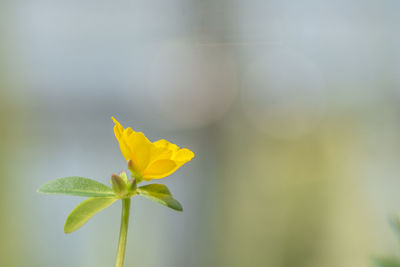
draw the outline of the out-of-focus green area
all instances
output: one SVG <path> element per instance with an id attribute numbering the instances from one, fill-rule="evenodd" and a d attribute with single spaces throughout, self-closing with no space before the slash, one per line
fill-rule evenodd
<path id="1" fill-rule="evenodd" d="M 112 173 L 118 173 L 126 167 L 113 134 L 111 116 L 145 134 L 153 141 L 164 138 L 195 151 L 196 158 L 173 175 L 160 181 L 166 184 L 186 210 L 179 214 L 144 199 L 134 198 L 126 266 L 167 266 L 342 267 L 371 267 L 373 255 L 397 255 L 398 244 L 387 222 L 390 215 L 400 214 L 400 108 L 399 2 L 395 1 L 185 1 L 181 0 L 97 1 L 0 1 L 0 194 L 0 266 L 25 267 L 113 266 L 119 229 L 120 203 L 98 214 L 82 229 L 68 236 L 63 233 L 64 219 L 83 198 L 38 195 L 35 190 L 42 184 L 58 177 L 80 175 L 108 183 Z"/>

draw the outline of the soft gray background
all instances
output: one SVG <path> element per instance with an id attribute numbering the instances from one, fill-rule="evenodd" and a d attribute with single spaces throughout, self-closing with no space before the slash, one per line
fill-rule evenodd
<path id="1" fill-rule="evenodd" d="M 53 1 L 2 0 L 0 4 L 0 194 L 0 265 L 16 267 L 113 266 L 119 229 L 120 203 L 98 214 L 78 232 L 66 236 L 63 232 L 63 223 L 70 210 L 83 199 L 78 198 L 38 195 L 35 190 L 42 184 L 54 178 L 72 175 L 88 176 L 108 184 L 110 176 L 126 167 L 113 134 L 111 116 L 147 135 L 153 141 L 164 138 L 195 151 L 196 158 L 173 175 L 161 181 L 167 185 L 184 206 L 184 213 L 177 213 L 149 201 L 134 198 L 126 266 L 157 267 L 179 266 L 364 267 L 370 265 L 372 255 L 397 254 L 398 246 L 386 219 L 393 214 L 400 214 L 399 179 L 400 166 L 399 51 L 400 1 L 254 1 L 223 0 Z"/>

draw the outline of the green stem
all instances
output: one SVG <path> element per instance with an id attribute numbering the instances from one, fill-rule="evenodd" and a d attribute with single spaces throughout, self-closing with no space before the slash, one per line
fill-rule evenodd
<path id="1" fill-rule="evenodd" d="M 121 221 L 120 232 L 118 248 L 117 255 L 116 263 L 115 267 L 123 267 L 124 261 L 127 238 L 128 227 L 129 221 L 130 205 L 131 199 L 129 198 L 125 198 L 127 199 L 122 199 L 122 208 Z"/>

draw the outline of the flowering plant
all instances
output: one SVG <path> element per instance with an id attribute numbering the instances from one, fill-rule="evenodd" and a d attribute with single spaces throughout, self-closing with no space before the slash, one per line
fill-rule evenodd
<path id="1" fill-rule="evenodd" d="M 74 232 L 82 226 L 94 215 L 98 212 L 106 208 L 118 200 L 122 201 L 121 227 L 116 262 L 116 267 L 122 267 L 124 262 L 131 198 L 137 195 L 147 198 L 168 207 L 178 211 L 183 211 L 182 206 L 177 200 L 173 198 L 168 188 L 162 184 L 150 184 L 138 187 L 138 184 L 144 180 L 149 181 L 163 178 L 171 174 L 194 157 L 194 153 L 188 149 L 179 147 L 163 139 L 152 143 L 148 139 L 143 133 L 135 131 L 129 127 L 125 129 L 116 119 L 112 118 L 115 124 L 114 129 L 115 136 L 117 139 L 123 156 L 127 162 L 127 166 L 131 173 L 130 179 L 125 171 L 122 172 L 118 175 L 114 173 L 111 177 L 112 188 L 89 178 L 79 177 L 67 177 L 54 180 L 45 184 L 38 189 L 39 193 L 69 195 L 90 197 L 78 205 L 69 215 L 66 220 L 64 228 L 64 232 L 68 234 Z"/>

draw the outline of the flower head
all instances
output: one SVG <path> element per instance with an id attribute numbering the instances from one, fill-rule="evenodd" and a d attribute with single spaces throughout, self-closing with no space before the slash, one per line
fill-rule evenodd
<path id="1" fill-rule="evenodd" d="M 116 119 L 111 117 L 115 124 L 114 128 L 114 132 L 119 144 L 123 156 L 128 163 L 128 166 L 132 173 L 132 175 L 138 179 L 150 180 L 163 178 L 171 174 L 184 164 L 189 161 L 194 157 L 194 153 L 190 150 L 185 148 L 180 148 L 176 145 L 169 142 L 163 139 L 152 143 L 147 138 L 142 132 L 136 132 L 129 127 L 125 129 L 123 127 Z"/>

